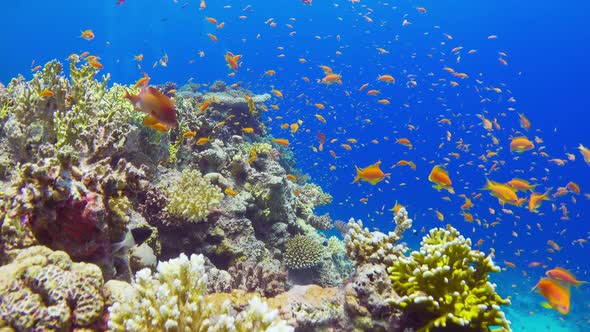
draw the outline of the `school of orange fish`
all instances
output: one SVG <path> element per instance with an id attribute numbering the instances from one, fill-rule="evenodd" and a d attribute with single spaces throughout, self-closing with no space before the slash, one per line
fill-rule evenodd
<path id="1" fill-rule="evenodd" d="M 264 39 L 268 34 L 276 44 L 277 54 L 266 55 L 268 68 L 259 72 L 256 86 L 264 88 L 273 95 L 270 106 L 262 114 L 275 133 L 274 144 L 312 151 L 308 166 L 320 169 L 330 181 L 354 183 L 354 188 L 364 182 L 380 188 L 376 191 L 365 188 L 353 190 L 347 199 L 339 204 L 370 204 L 371 199 L 389 189 L 396 191 L 410 185 L 414 188 L 433 188 L 439 192 L 441 200 L 453 204 L 466 223 L 473 223 L 474 234 L 480 228 L 488 231 L 503 223 L 513 223 L 512 237 L 519 237 L 517 225 L 524 222 L 529 237 L 544 226 L 531 220 L 534 215 L 558 214 L 561 221 L 571 220 L 568 205 L 577 204 L 579 197 L 590 198 L 573 179 L 557 184 L 551 176 L 550 167 L 566 167 L 571 163 L 584 162 L 590 166 L 590 150 L 583 145 L 567 148 L 559 154 L 550 154 L 539 129 L 535 129 L 524 112 L 517 111 L 517 102 L 507 84 L 494 80 L 486 81 L 487 75 L 468 64 L 477 56 L 492 60 L 497 70 L 510 67 L 506 51 L 492 50 L 499 37 L 492 34 L 481 38 L 492 44 L 484 52 L 462 46 L 452 35 L 429 23 L 429 11 L 423 7 L 397 7 L 387 3 L 368 5 L 357 0 L 332 4 L 334 16 L 326 19 L 324 29 L 333 29 L 316 35 L 297 35 L 297 24 L 313 24 L 302 18 L 260 18 L 251 4 L 238 9 L 229 4 L 211 4 L 201 0 L 196 17 L 211 25 L 202 31 L 210 43 L 217 44 L 226 37 L 244 43 L 242 55 L 226 50 L 223 55 L 228 80 L 235 79 L 243 72 L 253 73 L 252 65 L 258 60 L 248 57 L 248 36 L 223 35 L 222 31 L 232 25 L 248 25 L 261 30 L 254 39 Z M 149 85 L 148 71 L 169 67 L 168 53 L 157 59 L 150 68 L 143 68 L 144 55 L 130 55 L 143 75 L 134 86 L 143 88 L 138 96 L 129 94 L 125 97 L 140 111 L 149 109 L 143 124 L 164 132 L 177 126 L 172 101 Z M 583 284 L 569 270 L 554 267 L 533 287 L 548 300 L 544 305 L 566 315 L 570 309 L 570 287 Z M 566 264 L 554 255 L 563 249 L 557 240 L 548 240 L 546 249 L 548 256 L 546 262 L 534 261 L 520 268 L 525 276 L 533 268 Z M 340 24 L 346 24 L 365 34 L 387 33 L 388 38 L 348 44 L 346 35 L 338 34 Z M 288 45 L 296 40 L 319 44 L 333 52 L 328 54 L 290 53 Z M 367 65 L 350 62 L 348 54 L 360 54 L 381 73 L 376 77 L 363 75 Z M 431 46 L 421 54 L 406 47 L 413 38 L 421 38 Z M 70 55 L 86 61 L 93 68 L 102 69 L 99 57 L 86 53 Z M 481 172 L 481 183 L 471 183 L 462 179 L 463 172 Z M 208 15 L 209 4 L 227 12 L 225 21 Z M 356 166 L 354 157 L 375 155 L 373 164 Z M 372 129 L 377 125 L 391 124 L 390 133 L 377 135 Z M 442 208 L 432 208 L 426 214 L 444 222 Z M 478 108 L 462 108 L 460 99 L 477 100 Z M 430 122 L 438 128 L 436 132 L 421 132 L 422 122 Z M 90 41 L 96 38 L 91 28 L 82 31 L 80 37 Z M 583 235 L 571 244 L 583 248 L 590 235 Z M 198 50 L 189 65 L 207 57 L 204 50 Z M 280 77 L 287 68 L 301 72 L 300 76 Z M 476 241 L 475 246 L 482 246 L 487 239 L 494 243 L 495 233 Z M 350 179 L 340 179 L 334 170 L 350 171 Z M 438 110 L 431 114 L 423 104 L 426 99 Z M 385 214 L 383 206 L 369 214 L 370 218 Z M 505 259 L 504 268 L 518 268 L 516 264 Z M 205 112 L 212 102 L 208 99 L 199 107 Z M 195 144 L 205 144 L 209 137 L 200 137 Z M 243 134 L 252 134 L 255 128 L 242 128 Z M 478 204 L 489 208 L 472 212 Z M 188 132 L 184 137 L 196 137 L 198 132 Z M 412 179 L 413 183 L 401 182 L 395 178 Z M 493 205 L 482 190 L 494 197 Z M 396 199 L 393 212 L 402 207 Z M 526 250 L 516 249 L 514 255 L 519 256 Z M 564 222 L 559 236 L 568 230 Z M 43 91 L 42 95 L 51 96 L 52 91 Z M 32 71 L 40 69 L 33 62 Z M 527 173 L 544 175 L 534 177 Z"/>

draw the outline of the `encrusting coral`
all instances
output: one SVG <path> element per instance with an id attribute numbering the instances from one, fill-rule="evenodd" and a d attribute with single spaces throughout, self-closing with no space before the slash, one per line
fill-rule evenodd
<path id="1" fill-rule="evenodd" d="M 418 315 L 423 323 L 418 330 L 424 332 L 433 331 L 437 328 L 453 326 L 473 328 L 482 331 L 497 325 L 504 331 L 510 331 L 509 323 L 500 308 L 501 305 L 509 305 L 510 301 L 502 298 L 495 292 L 495 286 L 489 280 L 489 273 L 501 271 L 499 267 L 494 264 L 490 256 L 471 249 L 471 240 L 461 236 L 457 230 L 448 225 L 447 229 L 436 228 L 423 238 L 420 251 L 413 251 L 409 257 L 401 257 L 393 262 L 388 270 L 394 290 L 402 297 L 390 300 L 393 305 L 404 310 L 406 316 Z"/>
<path id="2" fill-rule="evenodd" d="M 198 222 L 206 218 L 212 209 L 217 207 L 224 196 L 220 188 L 211 184 L 210 181 L 202 176 L 199 170 L 193 169 L 189 170 L 184 170 L 177 181 L 169 184 L 165 189 L 169 201 L 165 207 L 165 211 L 177 217 L 179 217 L 191 222 Z"/>
<path id="3" fill-rule="evenodd" d="M 75 328 L 97 328 L 103 313 L 104 303 L 101 291 L 103 281 L 101 270 L 93 264 L 81 263 L 73 263 L 66 253 L 59 251 L 54 251 L 44 246 L 34 246 L 23 250 L 19 250 L 11 263 L 0 267 L 0 323 L 0 327 L 10 327 L 20 331 L 69 331 Z"/>
<path id="4" fill-rule="evenodd" d="M 291 327 L 278 317 L 278 311 L 269 309 L 267 304 L 258 298 L 251 298 L 246 308 L 239 313 L 232 312 L 231 306 L 227 303 L 218 308 L 209 305 L 206 298 L 207 276 L 205 270 L 204 257 L 200 255 L 191 255 L 190 260 L 185 254 L 168 261 L 159 263 L 155 275 L 148 268 L 137 272 L 134 284 L 121 290 L 109 310 L 109 329 L 114 332 L 119 331 L 216 331 L 223 332 L 236 331 L 240 332 L 257 331 L 294 331 Z"/>

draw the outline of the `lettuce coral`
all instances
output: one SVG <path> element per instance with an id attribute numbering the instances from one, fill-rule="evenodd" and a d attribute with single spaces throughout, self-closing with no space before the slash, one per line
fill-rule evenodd
<path id="1" fill-rule="evenodd" d="M 191 255 L 190 259 L 182 253 L 178 258 L 159 263 L 155 275 L 148 269 L 144 269 L 136 273 L 135 282 L 132 287 L 128 287 L 109 308 L 109 319 L 108 326 L 111 331 L 212 331 L 226 332 L 233 331 L 243 332 L 252 331 L 294 331 L 291 327 L 278 317 L 278 310 L 270 310 L 267 304 L 258 298 L 252 298 L 244 310 L 237 314 L 233 313 L 230 304 L 226 303 L 220 308 L 216 308 L 207 301 L 206 296 L 207 280 L 208 276 L 205 271 L 205 261 L 202 255 Z"/>
<path id="2" fill-rule="evenodd" d="M 394 290 L 402 297 L 390 301 L 393 305 L 404 310 L 407 314 L 418 313 L 426 322 L 418 331 L 427 332 L 441 327 L 454 326 L 473 328 L 482 331 L 487 331 L 489 327 L 498 326 L 504 331 L 510 331 L 509 323 L 500 309 L 500 305 L 510 305 L 510 300 L 501 298 L 495 291 L 495 285 L 489 281 L 489 273 L 500 271 L 489 255 L 471 249 L 471 240 L 461 236 L 457 230 L 448 225 L 448 229 L 436 228 L 423 238 L 420 251 L 413 251 L 409 257 L 403 256 L 393 262 L 388 270 Z"/>
<path id="3" fill-rule="evenodd" d="M 168 195 L 168 202 L 164 210 L 173 215 L 187 220 L 193 222 L 198 222 L 206 218 L 212 209 L 217 207 L 224 196 L 221 189 L 211 184 L 210 181 L 203 177 L 199 170 L 193 169 L 183 171 L 178 181 L 171 183 L 165 188 Z"/>
<path id="4" fill-rule="evenodd" d="M 297 235 L 287 240 L 285 247 L 285 253 L 284 255 L 285 265 L 292 269 L 304 269 L 313 267 L 321 263 L 322 260 L 327 251 L 325 247 L 313 236 Z"/>

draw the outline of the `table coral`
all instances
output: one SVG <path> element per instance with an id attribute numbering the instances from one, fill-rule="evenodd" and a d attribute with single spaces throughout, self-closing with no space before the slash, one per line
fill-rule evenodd
<path id="1" fill-rule="evenodd" d="M 100 269 L 95 265 L 84 263 L 73 263 L 66 253 L 59 251 L 53 251 L 46 247 L 34 246 L 18 252 L 11 263 L 0 267 L 0 318 L 0 327 L 11 327 L 19 331 L 69 331 L 73 328 L 92 328 L 94 323 L 99 323 L 99 318 L 103 315 L 104 301 L 100 291 L 103 281 Z"/>
<path id="2" fill-rule="evenodd" d="M 165 189 L 168 195 L 168 202 L 165 208 L 166 211 L 175 216 L 183 218 L 191 222 L 197 222 L 201 221 L 207 217 L 211 210 L 219 205 L 224 196 L 220 188 L 214 186 L 206 179 L 201 175 L 200 171 L 196 169 L 183 171 L 179 179 L 175 182 L 169 184 Z"/>
<path id="3" fill-rule="evenodd" d="M 471 249 L 471 240 L 461 236 L 457 230 L 448 225 L 448 229 L 436 228 L 423 238 L 420 251 L 413 251 L 409 257 L 402 257 L 394 261 L 388 270 L 394 289 L 402 298 L 390 300 L 394 306 L 403 309 L 407 316 L 418 315 L 422 323 L 419 331 L 428 332 L 440 327 L 457 326 L 472 328 L 483 331 L 492 326 L 499 326 L 505 331 L 510 331 L 509 323 L 500 309 L 500 305 L 509 305 L 510 301 L 502 298 L 495 292 L 495 286 L 489 280 L 489 273 L 501 271 L 499 267 L 494 264 L 490 256 Z"/>
<path id="4" fill-rule="evenodd" d="M 123 292 L 108 309 L 110 314 L 108 325 L 111 331 L 218 331 L 222 332 L 236 331 L 240 332 L 255 331 L 293 331 L 293 328 L 280 319 L 276 310 L 270 310 L 267 305 L 258 298 L 251 298 L 244 310 L 237 314 L 233 313 L 229 303 L 224 303 L 221 307 L 209 305 L 206 298 L 207 276 L 205 269 L 204 257 L 200 255 L 191 255 L 190 259 L 183 254 L 177 258 L 164 262 L 159 263 L 155 275 L 148 268 L 137 272 L 134 284 L 130 287 L 126 288 Z"/>
<path id="5" fill-rule="evenodd" d="M 324 256 L 327 252 L 326 248 L 315 238 L 311 236 L 301 235 L 295 235 L 286 242 L 284 257 L 284 261 L 285 265 L 292 269 L 298 270 L 299 269 L 305 269 L 313 267 L 321 263 Z"/>

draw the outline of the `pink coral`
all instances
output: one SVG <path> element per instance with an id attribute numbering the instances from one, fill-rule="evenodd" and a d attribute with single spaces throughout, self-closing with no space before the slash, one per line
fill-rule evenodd
<path id="1" fill-rule="evenodd" d="M 89 193 L 79 200 L 72 197 L 57 203 L 56 210 L 56 222 L 48 223 L 34 223 L 37 218 L 33 218 L 33 227 L 35 234 L 39 237 L 44 238 L 51 242 L 51 247 L 66 251 L 75 260 L 99 260 L 107 256 L 110 251 L 109 247 L 110 243 L 105 229 L 106 225 L 104 221 L 105 208 L 99 195 L 95 193 Z"/>

